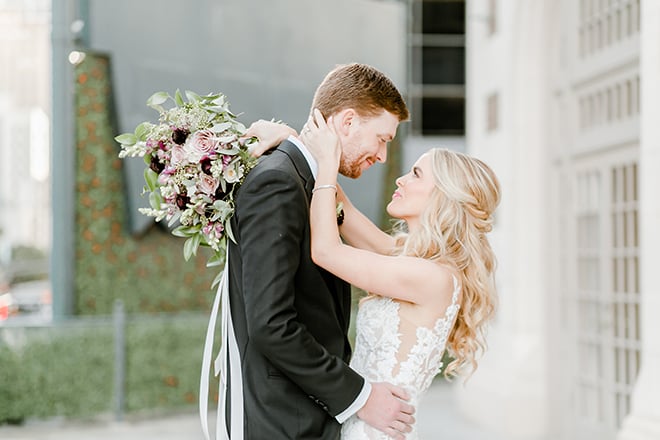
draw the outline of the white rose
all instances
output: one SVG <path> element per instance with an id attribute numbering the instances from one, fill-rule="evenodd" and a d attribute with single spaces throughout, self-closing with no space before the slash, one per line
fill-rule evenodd
<path id="1" fill-rule="evenodd" d="M 235 165 L 229 165 L 223 172 L 223 176 L 227 183 L 234 183 L 239 181 L 241 177 L 238 170 L 237 170 Z"/>

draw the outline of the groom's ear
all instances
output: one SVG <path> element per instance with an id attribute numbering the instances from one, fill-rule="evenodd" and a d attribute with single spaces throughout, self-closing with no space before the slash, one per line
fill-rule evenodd
<path id="1" fill-rule="evenodd" d="M 345 136 L 350 132 L 352 126 L 357 120 L 357 114 L 354 109 L 349 108 L 341 111 L 336 114 L 333 118 L 335 122 L 336 126 L 336 130 L 341 134 Z"/>

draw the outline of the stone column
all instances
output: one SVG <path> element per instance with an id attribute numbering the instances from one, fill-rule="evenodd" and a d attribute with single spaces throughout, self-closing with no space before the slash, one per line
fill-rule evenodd
<path id="1" fill-rule="evenodd" d="M 535 440 L 545 438 L 548 427 L 547 391 L 546 296 L 549 258 L 547 232 L 548 181 L 549 177 L 547 138 L 550 101 L 548 81 L 548 1 L 520 1 L 498 2 L 497 28 L 494 34 L 488 36 L 475 22 L 472 35 L 468 35 L 468 88 L 470 92 L 468 107 L 476 110 L 468 121 L 468 151 L 490 163 L 501 180 L 503 199 L 496 215 L 496 225 L 491 238 L 498 260 L 498 286 L 500 305 L 496 319 L 488 337 L 488 350 L 475 373 L 463 387 L 462 379 L 456 382 L 455 391 L 462 415 L 493 433 L 494 438 Z M 497 128 L 489 133 L 480 124 L 486 114 L 486 103 L 489 95 L 497 95 L 499 104 Z M 472 6 L 467 12 L 467 17 L 483 17 L 489 12 Z"/>
<path id="2" fill-rule="evenodd" d="M 640 80 L 641 130 L 639 170 L 640 257 L 642 360 L 640 371 L 632 397 L 632 409 L 618 435 L 618 440 L 645 440 L 660 439 L 660 336 L 660 321 L 657 316 L 660 311 L 660 199 L 658 195 L 660 188 L 660 86 L 660 3 L 656 0 L 641 0 L 641 30 L 640 39 L 641 45 Z"/>
<path id="3" fill-rule="evenodd" d="M 75 18 L 74 0 L 53 0 L 52 7 L 52 150 L 51 158 L 52 242 L 50 261 L 50 273 L 52 286 L 54 319 L 61 319 L 73 313 L 74 260 L 74 236 L 75 212 L 74 205 L 75 183 L 75 159 L 73 99 L 73 69 L 68 60 L 69 53 L 73 50 L 73 39 L 70 28 Z"/>

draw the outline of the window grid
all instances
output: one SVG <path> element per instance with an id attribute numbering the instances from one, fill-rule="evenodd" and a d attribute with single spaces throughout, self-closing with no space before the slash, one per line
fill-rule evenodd
<path id="1" fill-rule="evenodd" d="M 465 43 L 464 20 L 460 20 L 461 29 L 440 14 L 437 20 L 431 20 L 440 10 L 438 6 L 454 13 L 465 10 L 465 0 L 411 0 L 409 10 L 410 16 L 409 55 L 410 65 L 409 70 L 408 101 L 411 111 L 415 116 L 409 124 L 412 134 L 431 135 L 465 135 L 465 95 L 464 60 Z"/>
<path id="2" fill-rule="evenodd" d="M 640 0 L 612 0 L 608 2 L 595 0 L 580 0 L 579 11 L 579 22 L 577 31 L 578 35 L 579 57 L 584 58 L 600 52 L 600 51 L 640 32 Z"/>
<path id="3" fill-rule="evenodd" d="M 600 232 L 602 219 L 600 214 L 601 196 L 601 174 L 597 169 L 579 174 L 577 178 L 576 205 L 577 237 L 576 249 L 577 267 L 577 297 L 578 319 L 577 335 L 578 347 L 578 406 L 580 419 L 600 424 L 604 417 L 602 393 L 604 392 L 602 362 L 604 348 L 601 332 L 601 302 L 600 293 L 602 289 L 599 251 L 602 247 Z"/>
<path id="4" fill-rule="evenodd" d="M 638 200 L 638 168 L 635 162 L 630 161 L 591 169 L 577 174 L 575 206 L 576 232 L 576 306 L 578 311 L 577 332 L 577 364 L 578 368 L 576 406 L 580 422 L 602 427 L 609 432 L 616 432 L 631 409 L 631 395 L 639 371 L 641 351 L 640 318 Z"/>
<path id="5" fill-rule="evenodd" d="M 640 292 L 639 283 L 639 256 L 637 167 L 636 163 L 620 165 L 611 169 L 612 191 L 611 212 L 613 249 L 612 256 L 612 282 L 614 297 L 612 316 L 614 324 L 613 347 L 613 356 L 615 360 L 615 370 L 613 391 L 616 404 L 615 413 L 616 426 L 620 427 L 626 415 L 630 412 L 631 394 L 639 371 L 641 348 L 641 339 L 639 323 Z"/>
<path id="6" fill-rule="evenodd" d="M 616 82 L 600 88 L 585 93 L 578 98 L 579 116 L 579 127 L 581 131 L 586 131 L 601 127 L 604 125 L 611 125 L 639 115 L 640 109 L 640 84 L 639 75 Z"/>

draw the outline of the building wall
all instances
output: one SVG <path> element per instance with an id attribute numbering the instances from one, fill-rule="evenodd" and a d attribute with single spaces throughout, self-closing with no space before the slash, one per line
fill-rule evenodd
<path id="1" fill-rule="evenodd" d="M 468 2 L 467 21 L 467 151 L 483 159 L 492 166 L 501 181 L 502 199 L 496 215 L 495 228 L 490 238 L 498 259 L 497 283 L 500 300 L 497 316 L 488 336 L 489 347 L 478 368 L 465 387 L 457 386 L 458 402 L 467 417 L 506 438 L 535 439 L 544 437 L 548 425 L 546 377 L 548 364 L 546 337 L 547 316 L 544 299 L 548 293 L 547 279 L 548 253 L 548 177 L 547 140 L 549 129 L 547 125 L 549 94 L 547 70 L 550 61 L 547 55 L 550 43 L 546 29 L 553 12 L 545 2 L 508 1 L 496 2 L 476 1 Z"/>
<path id="2" fill-rule="evenodd" d="M 0 39 L 5 42 L 0 49 L 0 264 L 9 262 L 10 248 L 18 246 L 30 246 L 47 253 L 50 243 L 50 232 L 48 216 L 43 214 L 50 211 L 48 173 L 47 166 L 49 158 L 48 130 L 49 126 L 50 102 L 48 79 L 50 42 L 49 37 L 50 7 L 47 1 L 36 1 L 29 7 L 6 0 L 0 6 Z"/>
<path id="3" fill-rule="evenodd" d="M 114 1 L 89 0 L 89 45 L 92 49 L 108 53 L 112 59 L 119 127 L 122 132 L 132 130 L 139 122 L 153 118 L 156 114 L 144 104 L 154 91 L 192 90 L 201 93 L 219 91 L 228 95 L 233 111 L 240 113 L 246 125 L 259 118 L 283 120 L 298 130 L 306 120 L 315 88 L 334 65 L 357 61 L 373 65 L 391 77 L 400 90 L 405 91 L 405 24 L 405 4 L 398 2 L 340 0 L 321 3 L 302 0 L 269 1 L 265 0 L 197 0 L 193 8 L 189 2 L 150 0 L 136 2 L 125 0 Z M 352 199 L 374 220 L 380 215 L 379 197 L 384 166 L 377 166 L 370 170 L 357 182 L 345 179 L 343 183 Z M 141 173 L 134 185 L 141 189 Z"/>
<path id="4" fill-rule="evenodd" d="M 465 414 L 508 438 L 615 439 L 636 407 L 648 408 L 650 392 L 640 394 L 636 386 L 638 375 L 644 368 L 645 353 L 656 350 L 642 339 L 644 298 L 653 293 L 643 289 L 644 245 L 640 223 L 646 221 L 643 195 L 646 190 L 640 168 L 640 121 L 644 119 L 640 77 L 641 47 L 658 43 L 640 37 L 640 1 L 628 0 L 610 2 L 584 1 L 497 1 L 475 0 L 468 2 L 467 68 L 468 114 L 467 149 L 491 163 L 502 181 L 503 197 L 493 237 L 499 261 L 498 284 L 502 302 L 490 335 L 490 349 L 468 387 L 456 390 Z M 651 434 L 652 418 L 637 417 L 627 424 L 632 432 L 644 425 Z"/>

